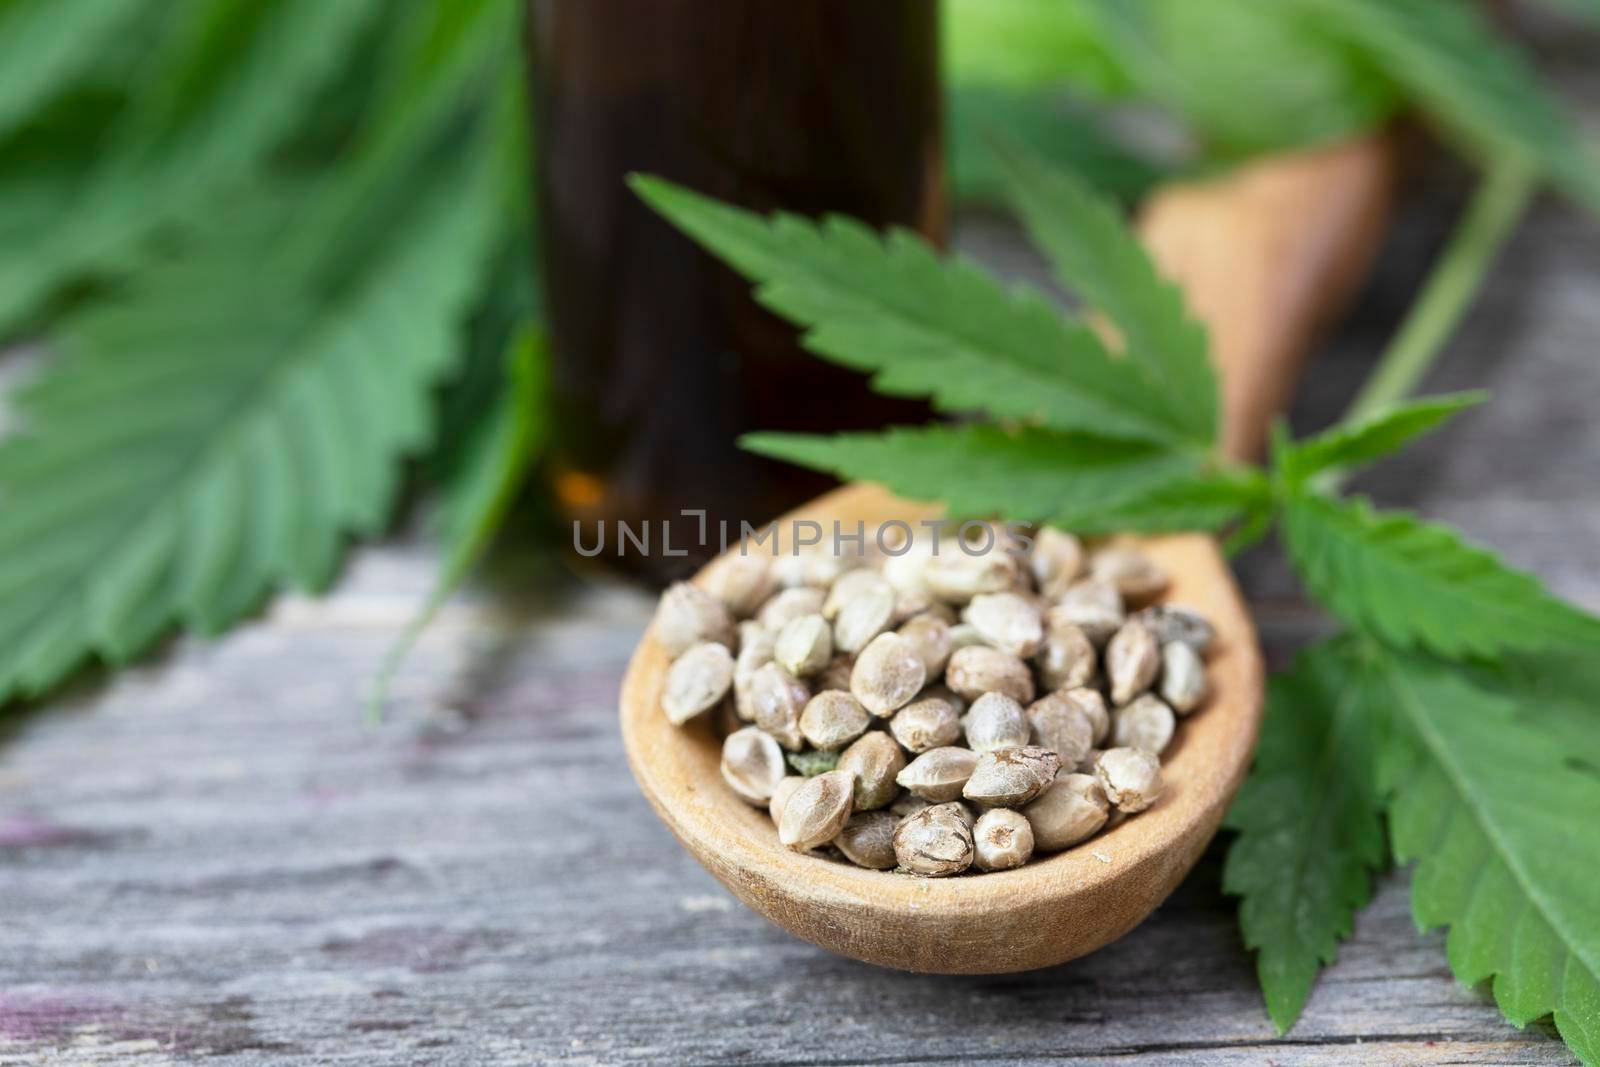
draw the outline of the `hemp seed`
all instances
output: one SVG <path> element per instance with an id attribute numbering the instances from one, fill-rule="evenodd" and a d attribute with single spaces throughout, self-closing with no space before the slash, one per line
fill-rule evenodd
<path id="1" fill-rule="evenodd" d="M 783 808 L 779 825 L 779 839 L 782 844 L 798 852 L 818 847 L 833 840 L 843 828 L 852 811 L 853 777 L 846 771 L 835 770 L 809 778 L 792 794 Z"/>
<path id="2" fill-rule="evenodd" d="M 914 646 L 924 664 L 926 677 L 933 678 L 943 675 L 951 653 L 950 626 L 944 619 L 931 612 L 924 612 L 904 622 L 896 632 Z"/>
<path id="3" fill-rule="evenodd" d="M 1021 810 L 1032 828 L 1035 848 L 1041 852 L 1056 852 L 1075 845 L 1098 833 L 1108 820 L 1109 806 L 1104 790 L 1095 777 L 1081 773 L 1061 774 L 1031 803 Z"/>
<path id="4" fill-rule="evenodd" d="M 734 792 L 750 803 L 761 806 L 770 804 L 775 790 L 786 774 L 786 763 L 781 749 L 771 735 L 756 727 L 751 726 L 742 728 L 728 735 L 723 744 L 720 768 L 723 779 Z"/>
<path id="5" fill-rule="evenodd" d="M 969 749 L 952 746 L 933 748 L 919 755 L 902 769 L 896 777 L 897 784 L 919 797 L 935 804 L 953 801 L 962 796 L 963 789 L 974 772 L 979 758 L 978 754 Z"/>
<path id="6" fill-rule="evenodd" d="M 1056 752 L 1063 767 L 1074 768 L 1094 745 L 1094 728 L 1083 707 L 1067 693 L 1054 692 L 1029 705 L 1026 713 L 1030 729 L 1031 744 Z"/>
<path id="7" fill-rule="evenodd" d="M 1199 707 L 1206 698 L 1208 687 L 1203 660 L 1192 645 L 1184 641 L 1174 641 L 1161 646 L 1162 663 L 1160 685 L 1160 693 L 1174 711 L 1184 716 Z"/>
<path id="8" fill-rule="evenodd" d="M 1090 559 L 1090 572 L 1093 577 L 1112 582 L 1125 600 L 1143 601 L 1162 593 L 1169 585 L 1169 578 L 1165 571 L 1141 551 L 1131 547 L 1112 545 L 1097 551 Z"/>
<path id="9" fill-rule="evenodd" d="M 745 619 L 753 616 L 774 588 L 770 556 L 750 551 L 729 552 L 712 561 L 704 572 L 703 589 L 721 601 L 731 616 L 737 619 Z"/>
<path id="10" fill-rule="evenodd" d="M 894 844 L 894 835 L 901 819 L 886 811 L 869 811 L 853 813 L 832 843 L 853 863 L 861 867 L 880 870 L 893 868 L 897 862 Z"/>
<path id="11" fill-rule="evenodd" d="M 1055 606 L 1046 613 L 1046 628 L 1063 623 L 1077 625 L 1096 647 L 1101 647 L 1122 624 L 1126 617 L 1123 601 L 1115 586 L 1108 581 L 1090 578 L 1075 582 L 1062 593 Z"/>
<path id="12" fill-rule="evenodd" d="M 963 619 L 972 626 L 988 644 L 1023 658 L 1029 657 L 1039 650 L 1044 638 L 1043 628 L 1039 610 L 1030 599 L 1013 592 L 974 595 L 963 613 Z"/>
<path id="13" fill-rule="evenodd" d="M 1173 711 L 1167 704 L 1153 694 L 1145 693 L 1117 711 L 1113 717 L 1112 742 L 1115 747 L 1139 748 L 1159 756 L 1171 742 L 1176 723 Z"/>
<path id="14" fill-rule="evenodd" d="M 1030 566 L 1038 589 L 1047 597 L 1055 599 L 1081 574 L 1084 560 L 1082 544 L 1076 536 L 1046 525 L 1036 532 L 1030 559 Z"/>
<path id="15" fill-rule="evenodd" d="M 694 645 L 677 658 L 668 668 L 661 698 L 661 705 L 669 720 L 679 726 L 716 705 L 728 693 L 733 681 L 734 663 L 732 655 L 724 645 L 706 642 Z"/>
<path id="16" fill-rule="evenodd" d="M 864 734 L 843 751 L 839 758 L 837 769 L 849 773 L 853 780 L 854 806 L 856 810 L 871 810 L 883 807 L 891 803 L 898 793 L 897 779 L 906 767 L 905 757 L 893 739 L 881 731 L 871 731 Z"/>
<path id="17" fill-rule="evenodd" d="M 949 701 L 937 696 L 927 696 L 925 691 L 916 701 L 899 710 L 889 722 L 890 733 L 899 744 L 914 754 L 924 753 L 934 748 L 952 745 L 961 739 L 962 735 L 960 720 L 953 705 Z"/>
<path id="18" fill-rule="evenodd" d="M 781 631 L 790 621 L 801 616 L 821 613 L 825 595 L 822 589 L 806 586 L 783 589 L 762 606 L 756 616 L 757 620 L 762 626 L 776 634 Z"/>
<path id="19" fill-rule="evenodd" d="M 1035 746 L 987 752 L 980 755 L 969 779 L 960 793 L 964 798 L 988 807 L 1019 807 L 1031 801 L 1053 781 L 1060 768 L 1060 759 L 1054 752 Z"/>
<path id="20" fill-rule="evenodd" d="M 804 738 L 799 729 L 799 718 L 811 696 L 807 686 L 774 662 L 762 666 L 753 677 L 750 689 L 750 702 L 756 725 L 770 733 L 788 750 L 797 751 L 804 746 Z"/>
<path id="21" fill-rule="evenodd" d="M 852 693 L 868 711 L 881 717 L 888 717 L 913 699 L 922 688 L 926 679 L 926 667 L 917 649 L 911 642 L 895 633 L 882 633 L 875 637 L 859 654 L 852 671 L 850 688 Z"/>
<path id="22" fill-rule="evenodd" d="M 797 789 L 807 781 L 808 777 L 797 775 L 790 775 L 781 779 L 773 789 L 772 796 L 768 806 L 769 815 L 776 827 L 780 822 L 783 809 L 789 799 Z"/>
<path id="23" fill-rule="evenodd" d="M 1159 798 L 1163 788 L 1158 757 L 1147 750 L 1137 748 L 1119 747 L 1103 752 L 1096 765 L 1096 776 L 1110 803 L 1121 811 L 1131 814 L 1145 810 Z"/>
<path id="24" fill-rule="evenodd" d="M 893 836 L 893 844 L 898 864 L 909 872 L 931 877 L 947 876 L 961 873 L 970 867 L 974 858 L 974 842 L 972 830 L 956 804 L 935 804 L 902 820 L 897 826 Z"/>
<path id="25" fill-rule="evenodd" d="M 1036 657 L 1036 665 L 1040 681 L 1046 690 L 1074 689 L 1090 684 L 1098 672 L 1098 656 L 1094 646 L 1081 627 L 1053 616 L 1054 620 L 1045 632 L 1043 644 Z"/>
<path id="26" fill-rule="evenodd" d="M 885 582 L 877 587 L 863 591 L 845 601 L 839 609 L 833 623 L 834 643 L 842 652 L 859 653 L 877 636 L 889 628 L 893 619 L 896 601 L 896 594 Z"/>
<path id="27" fill-rule="evenodd" d="M 1002 808 L 988 810 L 978 818 L 973 828 L 974 864 L 980 871 L 997 871 L 1020 867 L 1032 857 L 1035 845 L 1034 835 L 1028 819 L 1016 811 Z"/>
<path id="28" fill-rule="evenodd" d="M 1001 692 L 988 692 L 978 697 L 961 721 L 968 747 L 979 754 L 1000 749 L 1019 748 L 1028 743 L 1030 731 L 1027 717 L 1020 703 Z"/>
<path id="29" fill-rule="evenodd" d="M 952 654 L 946 673 L 946 683 L 956 692 L 971 702 L 989 691 L 1003 693 L 1020 704 L 1030 704 L 1035 697 L 1035 682 L 1027 664 L 1014 654 L 985 646 L 971 646 L 959 649 Z"/>
<path id="30" fill-rule="evenodd" d="M 798 723 L 801 734 L 815 748 L 828 751 L 841 749 L 864 734 L 870 723 L 869 715 L 856 699 L 847 692 L 836 690 L 825 690 L 812 697 L 804 707 Z"/>
<path id="31" fill-rule="evenodd" d="M 1202 657 L 1208 653 L 1215 639 L 1215 630 L 1211 623 L 1193 609 L 1171 604 L 1157 604 L 1140 610 L 1135 616 L 1155 633 L 1158 640 L 1164 645 L 1175 641 L 1190 644 Z"/>
<path id="32" fill-rule="evenodd" d="M 788 672 L 798 678 L 819 673 L 830 661 L 833 654 L 832 632 L 826 620 L 819 614 L 798 616 L 786 624 L 778 635 L 774 645 L 773 659 Z"/>
<path id="33" fill-rule="evenodd" d="M 1153 685 L 1161 665 L 1160 649 L 1152 632 L 1141 622 L 1131 620 L 1123 625 L 1111 639 L 1106 648 L 1105 659 L 1112 703 L 1123 706 Z"/>
<path id="34" fill-rule="evenodd" d="M 1090 688 L 1080 688 L 1064 691 L 1062 695 L 1073 702 L 1083 712 L 1090 722 L 1092 730 L 1092 744 L 1101 745 L 1108 736 L 1111 728 L 1111 719 L 1104 696 L 1098 690 Z"/>
<path id="35" fill-rule="evenodd" d="M 662 595 L 654 618 L 654 634 L 670 658 L 677 658 L 697 644 L 709 642 L 732 647 L 735 635 L 733 621 L 723 603 L 711 594 L 686 582 L 678 582 L 670 586 Z"/>

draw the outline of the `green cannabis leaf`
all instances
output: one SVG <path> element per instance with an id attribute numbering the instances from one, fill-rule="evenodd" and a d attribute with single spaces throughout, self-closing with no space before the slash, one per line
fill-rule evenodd
<path id="1" fill-rule="evenodd" d="M 101 60 L 113 37 L 128 30 L 130 20 L 149 6 L 145 0 L 16 0 L 0 7 L 0 140 L 69 88 Z"/>
<path id="2" fill-rule="evenodd" d="M 393 673 L 451 594 L 462 584 L 489 546 L 526 479 L 548 428 L 547 359 L 542 336 L 526 323 L 514 333 L 505 356 L 506 388 L 491 411 L 475 425 L 440 505 L 440 537 L 447 551 L 433 590 L 383 661 L 368 704 L 368 721 L 380 719 Z"/>
<path id="3" fill-rule="evenodd" d="M 1188 314 L 1178 289 L 1160 276 L 1142 246 L 1132 238 L 1119 214 L 1079 180 L 1064 171 L 1047 169 L 1015 147 L 1009 152 L 1011 199 L 1035 244 L 1049 257 L 1061 285 L 1107 316 L 1121 333 L 1127 359 L 1143 367 L 1157 387 L 1164 417 L 1183 428 L 1190 439 L 1210 444 L 1217 436 L 1217 383 L 1209 361 L 1206 330 Z"/>
<path id="4" fill-rule="evenodd" d="M 142 261 L 143 245 L 166 227 L 193 222 L 203 203 L 220 188 L 247 181 L 260 161 L 290 133 L 311 95 L 337 70 L 351 42 L 381 5 L 373 0 L 179 0 L 148 65 L 155 73 L 116 119 L 86 172 L 35 187 L 26 213 L 4 214 L 0 245 L 0 336 L 5 336 L 65 284 L 90 276 L 119 274 Z"/>
<path id="5" fill-rule="evenodd" d="M 1350 934 L 1354 914 L 1369 901 L 1372 873 L 1384 863 L 1386 849 L 1375 772 L 1374 705 L 1362 655 L 1349 639 L 1333 639 L 1303 651 L 1289 672 L 1273 677 L 1254 768 L 1230 810 L 1226 825 L 1239 833 L 1229 851 L 1223 877 L 1223 890 L 1240 898 L 1240 922 L 1246 946 L 1257 951 L 1257 967 L 1269 1014 L 1281 1035 L 1299 1016 L 1320 967 L 1333 963 L 1338 942 Z"/>
<path id="6" fill-rule="evenodd" d="M 1458 413 L 1487 401 L 1489 394 L 1479 391 L 1434 396 L 1398 404 L 1341 424 L 1289 447 L 1274 459 L 1278 472 L 1290 484 L 1298 486 L 1314 475 L 1330 470 L 1348 471 L 1397 451 L 1416 438 L 1430 432 Z"/>
<path id="7" fill-rule="evenodd" d="M 952 516 L 971 517 L 1002 513 L 1022 521 L 1047 522 L 1086 533 L 1128 530 L 1221 529 L 1267 498 L 1266 482 L 1255 473 L 1205 472 L 1197 456 L 1148 444 L 1028 428 L 977 425 L 893 428 L 883 432 L 821 436 L 771 433 L 746 435 L 740 442 L 752 451 L 852 479 L 880 482 L 909 499 L 942 499 Z"/>
<path id="8" fill-rule="evenodd" d="M 1331 38 L 1347 42 L 1367 55 L 1436 121 L 1486 159 L 1515 158 L 1543 174 L 1592 211 L 1600 211 L 1600 161 L 1557 101 L 1544 87 L 1526 58 L 1492 30 L 1477 5 L 1453 0 L 1295 0 Z"/>
<path id="9" fill-rule="evenodd" d="M 928 396 L 943 410 L 983 409 L 992 415 L 1036 421 L 1056 429 L 1174 444 L 1198 443 L 1187 425 L 1172 422 L 1155 384 L 1135 361 L 1115 358 L 1087 326 L 1062 318 L 1043 296 L 1021 287 L 1009 293 L 976 265 L 958 257 L 942 261 L 920 238 L 901 230 L 882 237 L 856 221 L 834 217 L 820 224 L 781 212 L 768 220 L 656 178 L 634 177 L 632 187 L 654 209 L 757 284 L 756 296 L 766 307 L 806 327 L 803 342 L 811 351 L 849 367 L 873 372 L 877 390 L 900 396 Z"/>
<path id="10" fill-rule="evenodd" d="M 944 70 L 954 84 L 1018 90 L 1053 86 L 1068 77 L 1097 96 L 1123 95 L 1132 88 L 1090 13 L 1077 4 L 1060 0 L 944 0 L 941 16 L 947 30 L 942 35 Z"/>
<path id="11" fill-rule="evenodd" d="M 1593 818 L 1600 809 L 1600 777 L 1568 766 L 1562 746 L 1507 699 L 1476 687 L 1444 665 L 1410 657 L 1388 656 L 1379 661 L 1396 726 L 1380 763 L 1396 857 L 1402 862 L 1418 861 L 1413 877 L 1413 908 L 1419 927 L 1450 926 L 1447 948 L 1452 972 L 1467 985 L 1491 979 L 1495 1000 L 1508 1019 L 1519 1027 L 1550 1013 L 1566 1044 L 1586 1063 L 1600 1062 L 1600 878 L 1600 827 Z"/>
<path id="12" fill-rule="evenodd" d="M 327 584 L 347 534 L 374 532 L 387 516 L 399 475 L 395 460 L 429 441 L 432 390 L 457 352 L 456 330 L 488 255 L 493 199 L 482 195 L 494 177 L 484 152 L 466 151 L 416 177 L 413 204 L 365 270 L 334 284 L 319 272 L 296 277 L 278 257 L 291 237 L 299 197 L 277 188 L 250 201 L 175 260 L 152 266 L 120 298 L 78 316 L 60 335 L 61 363 L 18 398 L 25 430 L 0 445 L 0 487 L 6 519 L 0 533 L 0 695 L 40 693 L 91 653 L 121 663 L 178 621 L 212 634 L 254 607 L 271 587 L 286 581 L 313 588 Z"/>
<path id="13" fill-rule="evenodd" d="M 1600 621 L 1548 594 L 1535 578 L 1508 567 L 1487 551 L 1471 546 L 1452 530 L 1403 513 L 1377 511 L 1359 499 L 1341 501 L 1304 491 L 1289 494 L 1282 519 L 1289 553 L 1311 593 L 1332 612 L 1351 625 L 1400 648 L 1423 648 L 1448 657 L 1494 656 L 1499 652 L 1600 643 Z"/>
<path id="14" fill-rule="evenodd" d="M 1180 0 L 1077 0 L 1094 21 L 1117 67 L 1139 95 L 1159 102 L 1188 123 L 1211 149 L 1227 156 L 1324 143 L 1381 125 L 1400 105 L 1399 95 L 1391 82 L 1378 75 L 1366 57 L 1309 23 L 1293 0 L 1264 4 L 1251 0 L 1210 0 L 1201 4 Z"/>
<path id="15" fill-rule="evenodd" d="M 1029 151 L 1056 168 L 1069 170 L 1097 189 L 1125 201 L 1134 201 L 1159 181 L 1182 174 L 1180 167 L 1147 159 L 1101 126 L 1095 117 L 1058 98 L 1037 93 L 980 85 L 958 85 L 946 95 L 945 137 L 950 185 L 955 199 L 965 205 L 1004 206 L 1008 194 L 1003 161 L 993 145 L 997 137 L 1028 146 Z"/>

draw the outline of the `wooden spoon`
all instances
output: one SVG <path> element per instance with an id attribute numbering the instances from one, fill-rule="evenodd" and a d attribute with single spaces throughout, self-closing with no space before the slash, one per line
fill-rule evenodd
<path id="1" fill-rule="evenodd" d="M 719 777 L 720 743 L 705 715 L 683 729 L 669 724 L 658 703 L 669 658 L 648 633 L 628 668 L 621 697 L 622 731 L 630 766 L 654 809 L 684 846 L 740 900 L 796 935 L 847 956 L 902 969 L 946 973 L 990 973 L 1032 969 L 1068 960 L 1102 946 L 1133 927 L 1171 892 L 1203 851 L 1248 766 L 1261 707 L 1262 665 L 1249 615 L 1211 538 L 1187 535 L 1146 540 L 1142 547 L 1174 577 L 1169 599 L 1200 610 L 1217 627 L 1218 643 L 1207 664 L 1213 695 L 1205 707 L 1183 720 L 1175 741 L 1163 756 L 1166 791 L 1156 806 L 1070 850 L 1011 871 L 931 880 L 867 870 L 781 848 L 767 812 L 740 801 Z M 851 486 L 828 494 L 780 520 L 781 530 L 792 520 L 842 521 L 848 530 L 898 519 L 914 524 L 938 514 L 935 508 L 897 500 L 876 486 Z"/>
<path id="2" fill-rule="evenodd" d="M 649 633 L 629 664 L 621 695 L 621 727 L 629 765 L 653 808 L 689 852 L 744 903 L 794 934 L 838 953 L 890 967 L 937 973 L 1009 973 L 1061 963 L 1101 947 L 1134 927 L 1171 893 L 1208 844 L 1248 767 L 1261 715 L 1263 667 L 1250 617 L 1217 546 L 1208 536 L 1145 538 L 1140 544 L 1174 579 L 1165 600 L 1196 608 L 1215 624 L 1219 638 L 1207 664 L 1212 695 L 1204 707 L 1184 719 L 1163 759 L 1166 790 L 1157 805 L 1065 852 L 1004 872 L 935 880 L 862 869 L 783 849 L 766 812 L 740 801 L 719 777 L 720 744 L 707 715 L 681 729 L 670 724 L 658 705 L 668 657 Z M 1203 298 L 1196 305 L 1220 344 L 1231 452 L 1242 454 L 1257 447 L 1273 404 L 1244 403 L 1251 395 L 1284 396 L 1311 328 L 1357 263 L 1372 254 L 1387 198 L 1387 152 L 1371 138 L 1335 149 L 1254 165 L 1223 181 L 1164 195 L 1146 216 L 1141 231 L 1169 274 Z M 877 486 L 850 486 L 823 496 L 780 520 L 842 521 L 849 530 L 897 519 L 914 524 L 938 509 L 897 500 Z M 1216 237 L 1225 249 L 1230 232 L 1240 237 L 1231 256 L 1205 237 Z M 1244 328 L 1230 320 L 1235 315 L 1256 315 L 1260 325 Z M 1331 205 L 1327 219 L 1307 221 L 1318 202 Z"/>

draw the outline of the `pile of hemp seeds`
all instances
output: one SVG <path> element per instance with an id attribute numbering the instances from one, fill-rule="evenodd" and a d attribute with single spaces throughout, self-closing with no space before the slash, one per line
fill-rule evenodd
<path id="1" fill-rule="evenodd" d="M 775 555 L 735 550 L 712 562 L 697 585 L 678 583 L 664 591 L 653 631 L 671 659 L 660 702 L 675 725 L 712 713 L 724 736 L 720 771 L 727 787 L 750 804 L 767 807 L 782 846 L 878 869 L 932 877 L 1010 869 L 1083 843 L 1109 826 L 1156 803 L 1162 792 L 1161 761 L 1181 718 L 1201 708 L 1209 694 L 1204 660 L 1215 638 L 1212 624 L 1191 609 L 1157 602 L 1169 586 L 1168 574 L 1131 543 L 1112 542 L 1089 549 L 1073 535 L 1046 526 L 1030 533 L 988 525 L 984 547 L 906 541 L 896 553 Z"/>

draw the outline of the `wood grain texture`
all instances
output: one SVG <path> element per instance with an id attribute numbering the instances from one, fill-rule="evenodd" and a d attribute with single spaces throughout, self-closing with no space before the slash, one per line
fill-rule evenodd
<path id="1" fill-rule="evenodd" d="M 1211 537 L 1189 535 L 1146 539 L 1141 546 L 1173 579 L 1163 600 L 1195 608 L 1215 625 L 1218 638 L 1206 665 L 1212 693 L 1203 708 L 1182 719 L 1173 743 L 1162 755 L 1163 794 L 1155 806 L 1076 847 L 1011 871 L 932 880 L 863 869 L 783 849 L 768 815 L 737 798 L 719 777 L 721 742 L 705 716 L 683 728 L 671 725 L 659 705 L 669 658 L 652 636 L 646 635 L 628 668 L 620 699 L 622 734 L 630 765 L 652 807 L 691 854 L 744 903 L 798 936 L 856 959 L 906 970 L 947 974 L 1017 972 L 1057 964 L 1100 948 L 1134 927 L 1171 893 L 1211 840 L 1248 767 L 1262 711 L 1263 670 L 1253 625 L 1230 572 Z M 882 523 L 902 522 L 909 528 L 940 513 L 937 508 L 899 501 L 877 487 L 856 485 L 827 494 L 780 520 L 779 529 L 807 520 L 875 536 Z"/>
<path id="2" fill-rule="evenodd" d="M 360 727 L 360 703 L 372 671 L 432 582 L 435 554 L 411 538 L 362 551 L 332 596 L 316 603 L 294 597 L 218 643 L 179 641 L 150 665 L 72 692 L 0 729 L 0 1065 L 265 1065 L 778 1064 L 1445 1064 L 1572 1064 L 1546 1028 L 1510 1029 L 1483 991 L 1462 989 L 1447 972 L 1441 935 L 1414 931 L 1404 871 L 1386 878 L 1288 1039 L 1273 1038 L 1212 849 L 1169 901 L 1124 939 L 1069 965 L 1012 977 L 932 977 L 869 967 L 804 944 L 742 906 L 680 848 L 650 810 L 627 770 L 615 716 L 616 688 L 652 605 L 647 596 L 609 585 L 552 578 L 512 549 L 427 632 L 397 681 L 393 720 L 375 735 Z M 1520 233 L 1429 390 L 1488 385 L 1497 399 L 1359 482 L 1381 501 L 1456 522 L 1593 610 L 1600 606 L 1600 422 L 1592 414 L 1600 389 L 1600 229 L 1564 207 L 1545 203 Z M 1460 197 L 1459 179 L 1446 174 L 1411 201 L 1351 319 L 1315 361 L 1293 408 L 1297 428 L 1310 431 L 1335 417 L 1390 332 Z M 1261 549 L 1237 567 L 1271 661 L 1279 664 L 1322 627 L 1273 551 Z M 1039 268 L 1009 227 L 974 219 L 960 233 L 965 248 L 1020 274 Z"/>

